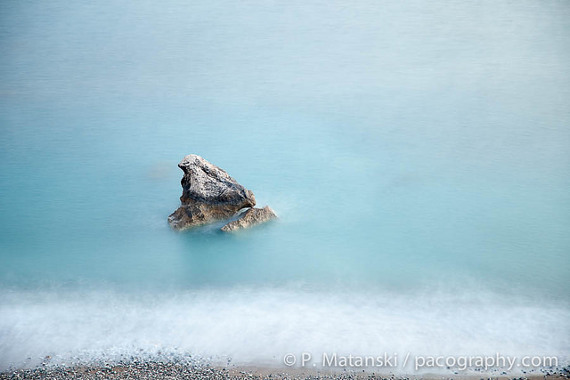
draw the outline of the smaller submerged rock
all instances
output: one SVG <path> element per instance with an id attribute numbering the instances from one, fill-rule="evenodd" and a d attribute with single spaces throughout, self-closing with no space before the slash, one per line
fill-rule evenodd
<path id="1" fill-rule="evenodd" d="M 273 210 L 268 206 L 263 207 L 265 208 L 251 208 L 246 211 L 236 220 L 230 222 L 222 227 L 221 230 L 225 232 L 229 232 L 241 229 L 249 228 L 249 227 L 269 221 L 277 218 L 277 216 Z"/>

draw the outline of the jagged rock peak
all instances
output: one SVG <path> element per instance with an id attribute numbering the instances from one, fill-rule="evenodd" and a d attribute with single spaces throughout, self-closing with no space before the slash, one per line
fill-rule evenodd
<path id="1" fill-rule="evenodd" d="M 232 217 L 241 209 L 255 206 L 256 202 L 253 192 L 247 189 L 240 184 L 225 171 L 201 157 L 193 153 L 183 158 L 178 165 L 184 173 L 181 183 L 184 192 L 180 198 L 182 204 L 168 219 L 170 225 L 176 230 L 180 230 Z"/>

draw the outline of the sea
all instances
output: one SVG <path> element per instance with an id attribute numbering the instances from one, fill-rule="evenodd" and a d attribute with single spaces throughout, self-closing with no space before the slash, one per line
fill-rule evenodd
<path id="1" fill-rule="evenodd" d="M 556 357 L 560 368 L 570 359 L 570 9 L 569 1 L 429 1 L 368 0 L 216 1 L 198 0 L 69 2 L 4 0 L 0 7 L 0 370 L 149 360 L 172 361 L 189 359 L 256 366 L 322 365 L 321 355 L 408 356 L 454 357 L 464 356 Z M 259 206 L 270 205 L 280 219 L 238 233 L 222 233 L 218 223 L 181 232 L 172 231 L 166 219 L 180 204 L 182 171 L 176 165 L 186 154 L 197 154 L 223 169 L 255 194 Z M 382 370 L 413 372 L 412 367 Z"/>

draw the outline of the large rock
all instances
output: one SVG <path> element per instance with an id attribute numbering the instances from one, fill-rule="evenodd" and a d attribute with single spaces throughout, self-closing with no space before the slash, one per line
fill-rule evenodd
<path id="1" fill-rule="evenodd" d="M 178 165 L 183 170 L 184 175 L 181 181 L 183 192 L 180 198 L 182 205 L 168 217 L 168 221 L 173 229 L 180 230 L 216 221 L 230 218 L 243 208 L 252 207 L 256 204 L 253 192 L 242 186 L 226 172 L 197 155 L 192 154 L 185 157 Z"/>
<path id="2" fill-rule="evenodd" d="M 268 206 L 263 207 L 265 208 L 251 208 L 246 211 L 236 220 L 230 222 L 221 228 L 221 231 L 228 232 L 251 227 L 251 226 L 263 223 L 273 219 L 277 218 L 277 216 L 273 210 Z"/>

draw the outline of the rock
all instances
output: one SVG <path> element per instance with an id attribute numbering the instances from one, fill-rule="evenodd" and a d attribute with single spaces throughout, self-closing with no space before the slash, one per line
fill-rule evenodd
<path id="1" fill-rule="evenodd" d="M 167 218 L 171 227 L 176 230 L 181 230 L 232 217 L 241 209 L 254 206 L 256 202 L 253 192 L 242 186 L 226 172 L 197 155 L 192 154 L 185 157 L 178 165 L 184 173 L 181 183 L 184 192 L 180 198 L 182 205 Z"/>
<path id="2" fill-rule="evenodd" d="M 246 211 L 236 220 L 230 222 L 221 228 L 222 231 L 227 232 L 233 231 L 246 228 L 272 220 L 277 218 L 277 216 L 274 212 L 268 205 L 263 208 L 251 208 Z"/>

